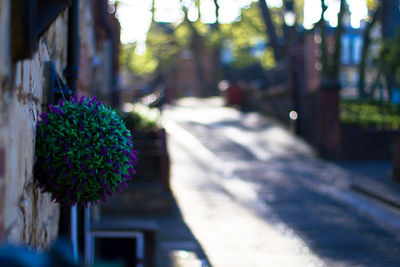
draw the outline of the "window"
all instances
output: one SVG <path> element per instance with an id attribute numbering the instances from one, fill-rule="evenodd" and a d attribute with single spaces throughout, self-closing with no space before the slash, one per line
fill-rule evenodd
<path id="1" fill-rule="evenodd" d="M 60 13 L 70 4 L 70 0 L 13 0 L 11 4 L 11 52 L 13 61 L 21 60 L 30 57 L 37 50 L 38 42 L 40 38 Z"/>

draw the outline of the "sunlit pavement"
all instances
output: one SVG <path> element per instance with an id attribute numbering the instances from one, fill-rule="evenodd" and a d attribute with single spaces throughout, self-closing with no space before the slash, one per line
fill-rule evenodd
<path id="1" fill-rule="evenodd" d="M 264 118 L 255 113 L 243 113 L 223 106 L 220 98 L 206 100 L 186 99 L 173 106 L 167 107 L 164 112 L 164 122 L 169 135 L 169 147 L 172 163 L 172 188 L 185 221 L 206 254 L 212 266 L 384 266 L 400 266 L 400 218 L 396 212 L 388 210 L 367 198 L 351 191 L 350 186 L 353 181 L 360 178 L 334 164 L 315 158 L 313 151 L 303 142 L 297 139 L 271 119 Z"/>

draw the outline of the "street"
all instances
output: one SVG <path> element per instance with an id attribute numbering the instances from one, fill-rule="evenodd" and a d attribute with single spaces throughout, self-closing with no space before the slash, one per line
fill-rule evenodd
<path id="1" fill-rule="evenodd" d="M 184 220 L 203 250 L 211 266 L 396 266 L 400 266 L 400 217 L 398 211 L 390 209 L 352 190 L 351 183 L 362 178 L 332 163 L 317 158 L 310 147 L 274 121 L 252 112 L 245 113 L 224 106 L 220 97 L 205 100 L 184 99 L 177 105 L 165 107 L 163 121 L 169 137 L 169 148 L 172 166 L 171 177 L 171 187 Z"/>

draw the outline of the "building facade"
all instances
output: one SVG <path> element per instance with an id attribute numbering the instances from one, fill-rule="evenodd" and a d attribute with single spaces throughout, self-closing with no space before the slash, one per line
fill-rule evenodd
<path id="1" fill-rule="evenodd" d="M 49 4 L 45 1 L 20 1 L 2 0 L 0 4 L 0 91 L 0 242 L 7 242 L 12 244 L 27 245 L 36 249 L 45 249 L 58 235 L 60 206 L 51 201 L 51 195 L 41 193 L 34 179 L 33 167 L 35 156 L 35 131 L 40 113 L 46 110 L 51 100 L 51 80 L 48 62 L 55 66 L 54 71 L 59 77 L 58 83 L 68 84 L 68 68 L 71 57 L 71 41 L 76 42 L 75 53 L 81 53 L 76 56 L 72 76 L 76 81 L 78 94 L 93 95 L 99 90 L 95 87 L 96 76 L 115 78 L 116 73 L 99 67 L 113 61 L 116 55 L 114 51 L 104 51 L 99 48 L 95 27 L 105 27 L 95 22 L 95 2 L 107 5 L 106 1 L 77 0 L 71 1 L 64 0 L 50 1 L 53 7 L 44 9 L 41 5 Z M 71 36 L 71 19 L 69 15 L 73 4 L 77 5 L 77 14 L 78 28 Z M 108 103 L 115 87 L 109 87 L 104 96 Z M 100 60 L 106 52 L 110 55 L 110 61 Z M 113 27 L 119 42 L 119 24 Z M 116 20 L 114 14 L 106 13 Z M 102 8 L 103 13 L 108 9 Z M 101 70 L 96 72 L 96 67 Z"/>

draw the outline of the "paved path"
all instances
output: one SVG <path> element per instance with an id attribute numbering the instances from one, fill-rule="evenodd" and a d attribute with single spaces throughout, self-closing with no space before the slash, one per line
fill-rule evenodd
<path id="1" fill-rule="evenodd" d="M 186 99 L 175 106 L 167 108 L 164 113 L 166 127 L 170 137 L 170 152 L 172 160 L 172 187 L 185 222 L 199 242 L 212 266 L 373 266 L 400 266 L 400 216 L 392 211 L 349 189 L 353 181 L 363 179 L 332 163 L 315 158 L 313 151 L 302 141 L 294 137 L 275 122 L 253 113 L 243 113 L 221 106 L 220 98 L 205 101 Z"/>

